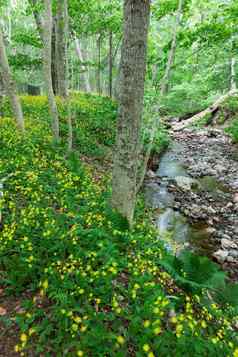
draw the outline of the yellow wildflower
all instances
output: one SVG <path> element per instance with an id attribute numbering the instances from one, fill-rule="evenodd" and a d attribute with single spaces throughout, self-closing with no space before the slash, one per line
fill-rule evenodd
<path id="1" fill-rule="evenodd" d="M 143 346 L 143 350 L 146 352 L 148 352 L 150 350 L 150 346 L 148 344 L 144 344 Z"/>
<path id="2" fill-rule="evenodd" d="M 27 336 L 24 332 L 23 334 L 21 334 L 20 338 L 21 342 L 27 342 L 28 337 Z"/>
<path id="3" fill-rule="evenodd" d="M 143 325 L 144 325 L 145 328 L 148 328 L 150 325 L 150 321 L 149 320 L 145 320 Z"/>
<path id="4" fill-rule="evenodd" d="M 124 344 L 125 342 L 125 340 L 123 336 L 118 336 L 117 338 L 117 342 L 120 344 Z"/>

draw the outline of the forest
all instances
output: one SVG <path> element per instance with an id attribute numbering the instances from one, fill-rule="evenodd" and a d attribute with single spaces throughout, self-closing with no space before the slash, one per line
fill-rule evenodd
<path id="1" fill-rule="evenodd" d="M 59 357 L 238 357 L 238 0 L 0 0 L 0 356 Z"/>

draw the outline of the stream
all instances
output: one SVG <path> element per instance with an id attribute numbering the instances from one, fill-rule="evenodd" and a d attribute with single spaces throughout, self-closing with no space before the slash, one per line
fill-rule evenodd
<path id="1" fill-rule="evenodd" d="M 233 147 L 228 137 L 224 135 L 222 131 L 215 130 L 212 135 L 212 130 L 200 131 L 187 130 L 177 133 L 173 133 L 173 143 L 159 160 L 157 171 L 148 170 L 145 185 L 145 196 L 147 204 L 154 209 L 154 223 L 158 231 L 158 238 L 163 240 L 167 249 L 177 256 L 183 249 L 188 249 L 200 255 L 205 255 L 219 263 L 234 276 L 238 276 L 238 202 L 237 198 L 238 186 L 238 162 L 235 153 L 237 148 Z"/>

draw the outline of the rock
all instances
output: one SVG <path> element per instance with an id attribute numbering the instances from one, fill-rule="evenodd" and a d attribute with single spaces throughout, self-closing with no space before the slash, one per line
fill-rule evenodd
<path id="1" fill-rule="evenodd" d="M 236 203 L 238 203 L 238 193 L 235 193 L 233 197 L 233 201 Z"/>
<path id="2" fill-rule="evenodd" d="M 213 227 L 208 227 L 206 230 L 206 232 L 210 235 L 214 234 L 216 231 L 217 230 Z"/>
<path id="3" fill-rule="evenodd" d="M 151 170 L 148 170 L 146 174 L 147 177 L 150 178 L 155 178 L 156 176 L 155 172 Z"/>
<path id="4" fill-rule="evenodd" d="M 229 254 L 230 253 L 226 250 L 219 249 L 219 250 L 214 253 L 213 255 L 218 261 L 218 262 L 222 263 L 225 262 Z"/>
<path id="5" fill-rule="evenodd" d="M 229 251 L 229 255 L 233 257 L 234 258 L 238 258 L 238 250 L 237 249 L 233 249 Z"/>
<path id="6" fill-rule="evenodd" d="M 216 210 L 212 207 L 210 206 L 208 207 L 207 208 L 207 212 L 210 214 L 216 214 Z"/>
<path id="7" fill-rule="evenodd" d="M 217 164 L 214 168 L 215 171 L 219 174 L 223 173 L 224 170 L 225 172 L 225 167 L 223 165 L 219 164 Z"/>
<path id="8" fill-rule="evenodd" d="M 176 183 L 178 187 L 185 191 L 190 191 L 192 188 L 193 187 L 197 185 L 197 181 L 192 178 L 184 176 L 176 176 L 175 179 Z"/>
<path id="9" fill-rule="evenodd" d="M 238 248 L 236 244 L 232 241 L 225 238 L 222 238 L 221 241 L 221 245 L 223 249 L 234 249 Z"/>
<path id="10" fill-rule="evenodd" d="M 230 263 L 235 263 L 236 261 L 236 259 L 231 256 L 228 256 L 227 258 L 227 262 Z"/>

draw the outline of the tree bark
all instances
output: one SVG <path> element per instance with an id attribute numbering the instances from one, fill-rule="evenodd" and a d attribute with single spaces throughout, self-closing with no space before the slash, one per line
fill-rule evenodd
<path id="1" fill-rule="evenodd" d="M 67 76 L 68 71 L 67 67 L 68 67 L 67 59 L 68 45 L 68 0 L 58 0 L 57 4 L 56 27 L 56 63 L 58 82 L 58 87 L 57 94 L 62 97 L 66 97 L 68 92 L 68 74 Z"/>
<path id="2" fill-rule="evenodd" d="M 52 25 L 51 44 L 51 68 L 52 84 L 54 95 L 58 95 L 58 80 L 57 61 L 57 54 L 56 35 L 56 19 L 53 15 L 52 21 Z"/>
<path id="3" fill-rule="evenodd" d="M 113 73 L 113 52 L 112 54 L 113 46 L 113 36 L 112 31 L 110 31 L 109 36 L 109 90 L 108 90 L 110 98 L 112 97 L 112 89 Z"/>
<path id="4" fill-rule="evenodd" d="M 81 48 L 79 38 L 78 40 L 76 37 L 75 42 L 76 53 L 79 59 L 82 64 L 82 69 L 83 71 L 82 76 L 83 74 L 83 79 L 85 87 L 85 91 L 89 93 L 91 92 L 91 88 L 89 80 L 89 75 L 88 77 L 87 69 L 83 63 L 84 63 L 84 60 Z"/>
<path id="5" fill-rule="evenodd" d="M 52 58 L 51 63 L 51 67 L 52 85 L 54 94 L 57 95 L 58 93 L 58 79 L 56 63 L 57 63 L 56 58 L 56 21 L 55 17 L 53 17 L 52 21 L 52 25 L 51 46 L 51 56 Z M 42 43 L 44 43 L 44 39 L 43 28 L 44 26 L 41 15 L 37 6 L 42 4 L 43 3 L 38 1 L 40 0 L 29 0 L 30 5 L 31 5 L 36 24 Z"/>
<path id="6" fill-rule="evenodd" d="M 42 20 L 39 12 L 37 8 L 38 3 L 39 5 L 39 0 L 29 0 L 30 5 L 32 8 L 33 13 L 35 20 L 36 25 L 41 39 L 43 43 L 43 29 Z"/>
<path id="7" fill-rule="evenodd" d="M 174 28 L 172 42 L 171 47 L 168 58 L 165 74 L 162 80 L 161 89 L 161 94 L 162 96 L 167 94 L 168 93 L 169 85 L 169 81 L 171 73 L 171 71 L 174 61 L 176 49 L 177 39 L 177 34 L 178 30 L 181 20 L 182 16 L 183 0 L 179 0 L 177 13 L 176 18 L 176 20 Z"/>
<path id="8" fill-rule="evenodd" d="M 52 127 L 53 135 L 56 141 L 59 141 L 59 124 L 58 111 L 52 85 L 52 75 L 51 71 L 52 59 L 52 41 L 51 43 L 52 37 L 52 13 L 51 0 L 44 0 L 44 7 L 45 5 L 44 14 L 43 39 L 44 40 L 43 53 L 43 64 L 44 74 L 45 88 L 47 95 L 49 105 L 49 109 L 52 120 Z"/>
<path id="9" fill-rule="evenodd" d="M 136 200 L 137 182 L 140 133 L 142 120 L 144 89 L 146 66 L 147 42 L 150 13 L 150 0 L 124 0 L 124 7 L 123 43 L 121 53 L 121 68 L 118 118 L 117 135 L 113 166 L 112 193 L 112 205 L 128 222 L 132 227 Z"/>
<path id="10" fill-rule="evenodd" d="M 97 91 L 100 96 L 101 94 L 101 34 L 99 34 L 97 41 L 97 49 L 98 55 L 97 72 Z"/>
<path id="11" fill-rule="evenodd" d="M 24 119 L 21 104 L 19 99 L 17 95 L 17 89 L 16 84 L 12 76 L 11 70 L 9 64 L 7 56 L 6 51 L 2 29 L 0 27 L 0 65 L 2 70 L 1 73 L 4 85 L 11 104 L 12 110 L 16 120 L 18 128 L 23 132 L 24 132 Z"/>

